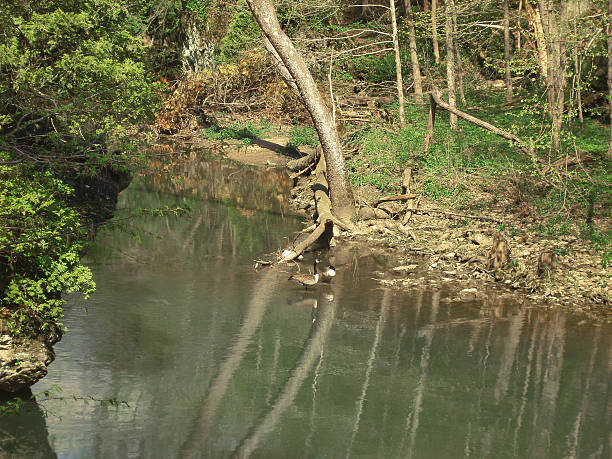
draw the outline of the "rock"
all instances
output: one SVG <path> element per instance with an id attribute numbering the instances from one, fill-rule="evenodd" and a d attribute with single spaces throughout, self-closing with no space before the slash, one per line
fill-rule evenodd
<path id="1" fill-rule="evenodd" d="M 359 219 L 363 220 L 380 219 L 386 219 L 390 217 L 386 212 L 382 210 L 377 208 L 367 207 L 361 207 L 358 212 Z"/>
<path id="2" fill-rule="evenodd" d="M 459 293 L 459 297 L 463 300 L 470 299 L 474 299 L 479 291 L 475 288 L 468 288 L 461 290 Z"/>
<path id="3" fill-rule="evenodd" d="M 16 339 L 11 336 L 8 331 L 2 331 L 0 335 L 0 391 L 11 392 L 15 392 L 30 386 L 42 378 L 47 374 L 47 366 L 55 359 L 55 354 L 52 348 L 52 342 L 50 342 L 43 337 L 38 337 L 30 339 Z"/>
<path id="4" fill-rule="evenodd" d="M 55 356 L 52 346 L 61 339 L 61 330 L 57 327 L 53 327 L 46 336 L 41 335 L 30 338 L 14 337 L 0 319 L 0 391 L 14 393 L 32 385 L 42 378 L 47 374 L 47 366 L 54 360 Z"/>
<path id="5" fill-rule="evenodd" d="M 541 277 L 542 275 L 546 274 L 550 275 L 555 267 L 555 254 L 550 251 L 542 251 L 538 257 L 537 275 Z"/>
<path id="6" fill-rule="evenodd" d="M 437 253 L 442 253 L 447 251 L 453 248 L 453 244 L 452 243 L 447 241 L 444 241 L 438 245 L 434 250 Z"/>
<path id="7" fill-rule="evenodd" d="M 485 235 L 482 233 L 474 233 L 470 238 L 471 242 L 477 245 L 486 246 L 490 246 L 493 244 L 493 240 L 489 237 Z"/>
<path id="8" fill-rule="evenodd" d="M 505 265 L 509 261 L 509 257 L 510 251 L 508 243 L 504 236 L 500 233 L 496 232 L 493 239 L 492 244 L 491 251 L 489 257 L 489 265 L 494 269 L 498 269 Z"/>
<path id="9" fill-rule="evenodd" d="M 393 271 L 398 271 L 409 272 L 414 271 L 417 267 L 419 265 L 413 264 L 409 265 L 401 265 L 393 268 Z"/>

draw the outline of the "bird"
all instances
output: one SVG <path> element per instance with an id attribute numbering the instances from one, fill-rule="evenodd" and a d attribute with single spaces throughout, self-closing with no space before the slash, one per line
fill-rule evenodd
<path id="1" fill-rule="evenodd" d="M 332 280 L 330 279 L 336 275 L 336 271 L 334 266 L 332 265 L 328 265 L 321 273 L 321 276 L 323 279 Z"/>
<path id="2" fill-rule="evenodd" d="M 319 280 L 320 276 L 317 270 L 317 265 L 320 261 L 315 258 L 313 268 L 314 274 L 296 274 L 289 277 L 288 280 L 295 281 L 307 287 L 317 284 Z"/>

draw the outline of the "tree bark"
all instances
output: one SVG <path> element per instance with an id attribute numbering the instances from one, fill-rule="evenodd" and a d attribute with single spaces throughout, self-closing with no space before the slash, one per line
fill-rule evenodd
<path id="1" fill-rule="evenodd" d="M 610 124 L 610 140 L 608 154 L 608 158 L 612 159 L 612 0 L 609 0 L 608 11 L 608 25 L 607 23 L 608 31 L 608 72 L 607 77 L 609 97 L 610 107 L 610 112 L 609 116 Z"/>
<path id="2" fill-rule="evenodd" d="M 287 35 L 282 31 L 273 5 L 270 0 L 246 0 L 252 12 L 263 33 L 268 39 L 292 77 L 312 118 L 320 140 L 326 161 L 330 196 L 335 215 L 342 220 L 349 220 L 355 213 L 354 200 L 342 151 L 342 146 L 329 109 L 326 105 L 311 74 L 302 58 Z"/>
<path id="3" fill-rule="evenodd" d="M 546 44 L 542 22 L 542 19 L 539 11 L 530 4 L 530 0 L 522 0 L 523 2 L 530 26 L 535 36 L 537 52 L 537 58 L 541 79 L 545 81 L 548 71 L 548 60 Z"/>
<path id="4" fill-rule="evenodd" d="M 466 100 L 464 91 L 463 76 L 463 70 L 460 52 L 459 42 L 459 38 L 457 20 L 456 6 L 453 2 L 452 14 L 453 36 L 453 43 L 456 56 L 455 66 L 459 93 L 460 99 L 462 104 L 466 105 Z"/>
<path id="5" fill-rule="evenodd" d="M 413 76 L 415 97 L 419 103 L 422 103 L 423 99 L 422 80 L 420 70 L 420 66 L 418 58 L 416 40 L 416 36 L 412 13 L 411 0 L 406 0 L 406 14 L 409 36 L 409 43 Z"/>
<path id="6" fill-rule="evenodd" d="M 447 77 L 447 81 L 449 93 L 449 104 L 454 110 L 456 107 L 456 86 L 455 79 L 454 56 L 454 46 L 452 20 L 452 12 L 454 9 L 454 0 L 447 0 L 445 11 L 445 17 L 446 21 L 445 25 L 446 41 L 446 57 Z M 457 130 L 457 115 L 451 111 L 450 114 L 450 125 L 452 130 Z"/>
<path id="7" fill-rule="evenodd" d="M 565 42 L 567 35 L 567 29 L 568 21 L 566 0 L 561 0 L 558 13 L 555 10 L 553 0 L 542 0 L 540 4 L 542 21 L 547 38 L 548 64 L 547 81 L 549 111 L 551 118 L 551 145 L 553 149 L 558 151 L 560 147 L 560 138 L 563 119 L 564 105 L 564 92 L 566 85 L 566 49 Z"/>
<path id="8" fill-rule="evenodd" d="M 391 16 L 392 32 L 393 44 L 395 56 L 396 78 L 396 83 L 398 96 L 399 116 L 400 128 L 404 129 L 406 126 L 404 104 L 403 81 L 398 37 L 395 4 L 395 0 L 389 0 Z"/>
<path id="9" fill-rule="evenodd" d="M 504 49 L 505 71 L 506 95 L 506 102 L 512 102 L 513 92 L 511 75 L 510 62 L 511 57 L 510 42 L 509 10 L 509 0 L 504 0 Z"/>
<path id="10" fill-rule="evenodd" d="M 432 34 L 433 50 L 436 64 L 441 62 L 440 56 L 438 39 L 437 20 L 437 0 L 432 0 L 431 3 L 432 27 Z"/>

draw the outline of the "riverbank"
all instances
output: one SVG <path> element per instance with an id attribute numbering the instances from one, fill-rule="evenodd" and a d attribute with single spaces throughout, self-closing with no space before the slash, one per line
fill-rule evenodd
<path id="1" fill-rule="evenodd" d="M 595 244 L 580 235 L 579 225 L 568 221 L 566 234 L 556 235 L 554 239 L 543 238 L 537 215 L 525 215 L 524 206 L 511 206 L 516 199 L 512 190 L 497 196 L 497 205 L 482 208 L 476 215 L 444 205 L 425 196 L 418 187 L 422 185 L 417 178 L 413 192 L 417 194 L 418 212 L 413 213 L 404 225 L 401 221 L 403 202 L 389 202 L 378 205 L 376 212 L 371 204 L 378 199 L 395 193 L 384 193 L 370 184 L 353 184 L 356 200 L 360 208 L 354 231 L 341 233 L 336 239 L 384 249 L 402 262 L 380 279 L 380 283 L 398 289 L 409 289 L 421 285 L 455 284 L 458 299 L 488 296 L 492 290 L 504 292 L 547 307 L 555 305 L 574 312 L 609 322 L 612 305 L 612 266 L 605 263 Z M 288 126 L 277 126 L 263 137 L 245 142 L 239 139 L 205 139 L 199 132 L 183 133 L 180 139 L 195 148 L 201 148 L 243 163 L 265 168 L 285 166 L 295 155 L 295 148 L 285 148 L 291 139 Z M 303 174 L 295 178 L 291 199 L 292 208 L 299 214 L 310 216 L 314 208 L 310 176 Z M 508 242 L 509 259 L 500 269 L 492 269 L 490 259 L 494 239 L 501 236 Z M 312 152 L 312 147 L 299 146 L 300 154 Z M 472 199 L 486 201 L 487 191 Z M 397 215 L 400 219 L 387 217 Z M 549 253 L 552 259 L 546 260 Z"/>

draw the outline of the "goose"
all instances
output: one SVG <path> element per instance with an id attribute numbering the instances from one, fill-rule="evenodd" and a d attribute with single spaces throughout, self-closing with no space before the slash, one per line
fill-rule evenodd
<path id="1" fill-rule="evenodd" d="M 290 280 L 295 281 L 307 287 L 317 284 L 319 280 L 319 274 L 317 271 L 317 265 L 319 262 L 319 260 L 315 258 L 313 268 L 314 274 L 299 274 L 293 275 L 288 278 Z"/>
<path id="2" fill-rule="evenodd" d="M 324 278 L 331 278 L 335 276 L 336 275 L 336 271 L 334 266 L 332 265 L 328 265 L 321 273 Z"/>

